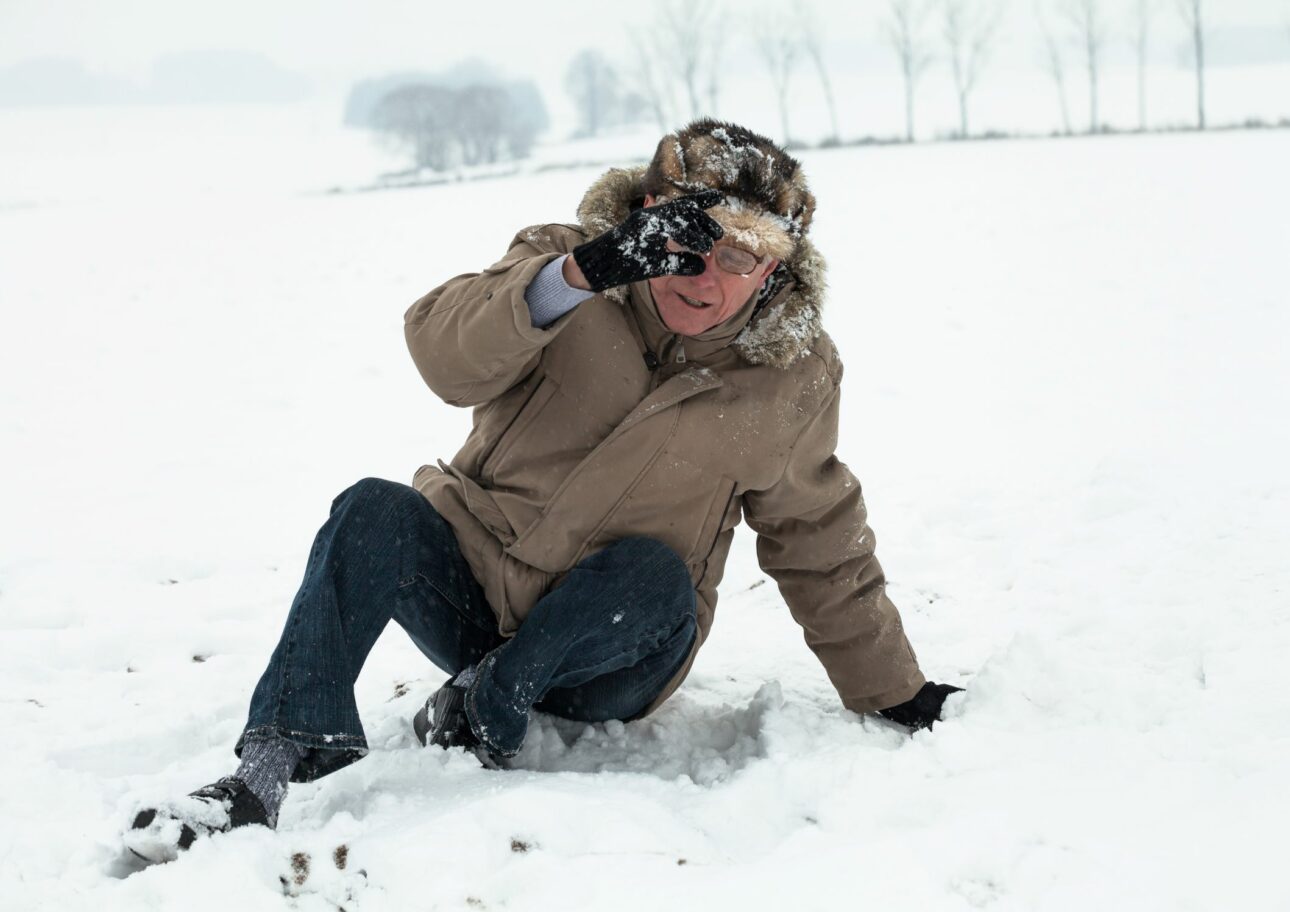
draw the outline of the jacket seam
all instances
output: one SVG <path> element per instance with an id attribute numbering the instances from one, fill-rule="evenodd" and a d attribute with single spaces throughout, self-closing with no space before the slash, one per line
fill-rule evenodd
<path id="1" fill-rule="evenodd" d="M 731 505 L 739 495 L 738 490 L 738 484 L 736 480 L 721 476 L 731 483 L 732 489 L 729 495 L 726 499 L 718 520 L 716 532 L 704 557 L 698 564 L 701 568 L 696 588 L 700 588 L 707 576 L 709 564 L 724 531 L 724 520 L 730 509 Z M 737 520 L 732 530 L 740 524 Z M 741 514 L 743 508 L 741 502 Z"/>

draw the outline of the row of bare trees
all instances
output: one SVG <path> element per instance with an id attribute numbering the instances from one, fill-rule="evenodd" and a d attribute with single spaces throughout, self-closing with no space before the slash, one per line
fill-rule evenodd
<path id="1" fill-rule="evenodd" d="M 616 67 L 602 51 L 587 49 L 574 56 L 565 73 L 565 86 L 577 112 L 580 135 L 595 135 L 601 128 L 652 117 L 664 132 L 680 121 L 707 115 L 718 116 L 729 43 L 742 30 L 751 39 L 772 82 L 784 138 L 791 136 L 789 91 L 792 78 L 800 64 L 807 61 L 821 82 L 829 113 L 833 140 L 839 137 L 837 106 L 824 53 L 824 25 L 805 0 L 796 0 L 740 18 L 738 27 L 732 26 L 728 7 L 717 0 L 661 0 L 648 28 L 633 31 L 627 42 L 632 53 L 624 68 Z"/>
<path id="2" fill-rule="evenodd" d="M 634 31 L 629 38 L 631 58 L 617 66 L 599 51 L 584 51 L 573 59 L 565 83 L 578 111 L 581 135 L 594 135 L 604 127 L 653 117 L 662 131 L 687 118 L 718 114 L 726 54 L 732 35 L 741 31 L 752 44 L 772 87 L 779 115 L 781 139 L 792 141 L 790 85 L 803 67 L 809 67 L 821 88 L 830 119 L 830 141 L 840 141 L 837 105 L 824 47 L 828 27 L 808 0 L 788 0 L 756 9 L 754 15 L 732 16 L 731 0 L 659 0 L 649 24 Z M 1111 0 L 1030 0 L 1041 39 L 1041 65 L 1055 86 L 1064 132 L 1073 133 L 1068 92 L 1068 79 L 1080 69 L 1087 81 L 1088 133 L 1102 130 L 1100 99 L 1104 57 L 1109 43 L 1122 29 L 1136 51 L 1139 127 L 1147 128 L 1147 66 L 1152 29 L 1162 9 L 1171 5 L 1188 32 L 1196 78 L 1197 127 L 1205 128 L 1205 42 L 1204 0 L 1133 0 L 1128 24 L 1111 21 Z M 903 82 L 906 140 L 913 141 L 916 132 L 915 109 L 919 84 L 935 63 L 943 65 L 953 84 L 958 110 L 957 136 L 971 135 L 971 102 L 987 69 L 1000 32 L 1006 0 L 886 0 L 881 34 L 895 55 Z"/>
<path id="3" fill-rule="evenodd" d="M 944 52 L 953 78 L 959 114 L 959 136 L 969 136 L 969 101 L 987 63 L 1004 9 L 998 0 L 890 0 L 888 14 L 882 25 L 886 39 L 896 55 L 903 78 L 907 142 L 914 139 L 914 106 L 917 84 L 937 57 L 932 42 L 926 38 L 928 20 L 939 13 Z"/>
<path id="4" fill-rule="evenodd" d="M 1089 85 L 1089 132 L 1097 132 L 1101 127 L 1098 93 L 1102 59 L 1111 31 L 1099 0 L 1056 0 L 1055 8 L 1037 0 L 1036 12 L 1046 49 L 1046 68 L 1057 89 L 1065 132 L 1073 133 L 1066 96 L 1065 71 L 1058 42 L 1054 35 L 1053 17 L 1063 20 L 1080 45 Z M 1135 0 L 1132 12 L 1131 37 L 1136 56 L 1139 129 L 1147 129 L 1147 63 L 1153 24 L 1162 7 L 1162 0 Z M 1191 45 L 1196 84 L 1197 125 L 1200 130 L 1206 128 L 1205 93 L 1205 28 L 1203 0 L 1174 0 L 1175 8 L 1187 31 Z"/>
<path id="5" fill-rule="evenodd" d="M 733 30 L 726 19 L 727 8 L 715 0 L 664 0 L 649 7 L 653 12 L 649 27 L 634 31 L 627 39 L 633 53 L 629 75 L 645 99 L 650 112 L 663 130 L 682 120 L 715 113 L 719 108 L 726 53 Z"/>
<path id="6" fill-rule="evenodd" d="M 931 20 L 939 18 L 943 48 L 954 82 L 959 108 L 959 136 L 969 135 L 968 106 L 996 38 L 1002 13 L 1001 0 L 889 0 L 883 31 L 900 65 L 905 88 L 906 139 L 914 140 L 914 100 L 917 84 L 936 56 L 933 40 L 928 36 Z M 1089 133 L 1101 130 L 1100 83 L 1104 53 L 1113 31 L 1103 0 L 1034 0 L 1034 11 L 1042 39 L 1042 65 L 1056 87 L 1064 132 L 1073 133 L 1068 99 L 1066 47 L 1074 46 L 1087 78 Z M 1152 26 L 1164 0 L 1134 0 L 1130 29 L 1137 61 L 1139 128 L 1147 127 L 1147 64 Z M 1189 35 L 1196 80 L 1197 127 L 1205 129 L 1205 41 L 1204 0 L 1171 0 Z"/>

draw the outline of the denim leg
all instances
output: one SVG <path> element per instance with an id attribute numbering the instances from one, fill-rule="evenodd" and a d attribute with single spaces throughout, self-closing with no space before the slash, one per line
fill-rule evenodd
<path id="1" fill-rule="evenodd" d="M 353 762 L 368 751 L 352 687 L 372 647 L 390 619 L 396 620 L 430 659 L 450 674 L 474 663 L 502 641 L 482 591 L 461 554 L 452 530 L 421 494 L 409 486 L 378 479 L 363 479 L 334 499 L 330 517 L 315 538 L 302 583 L 292 605 L 279 642 L 253 694 L 246 728 L 235 749 L 239 755 L 248 735 L 273 734 L 309 749 L 291 778 L 295 781 L 309 781 Z"/>
<path id="2" fill-rule="evenodd" d="M 615 543 L 578 564 L 559 585 L 536 604 L 514 637 L 486 655 L 467 693 L 467 718 L 487 749 L 500 756 L 513 756 L 524 742 L 530 707 L 577 719 L 600 721 L 612 718 L 629 719 L 643 711 L 682 664 L 692 646 L 696 629 L 695 593 L 685 563 L 665 545 L 648 538 L 628 538 Z"/>

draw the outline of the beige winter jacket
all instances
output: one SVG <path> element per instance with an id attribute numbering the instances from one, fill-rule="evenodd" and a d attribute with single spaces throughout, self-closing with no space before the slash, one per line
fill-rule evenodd
<path id="1" fill-rule="evenodd" d="M 655 709 L 680 685 L 710 629 L 733 530 L 743 516 L 758 536 L 758 562 L 773 579 L 847 708 L 864 713 L 911 699 L 924 681 L 877 562 L 859 483 L 835 456 L 842 364 L 819 322 L 824 266 L 808 240 L 772 277 L 766 289 L 727 322 L 699 337 L 677 337 L 659 320 L 647 282 L 608 291 L 586 301 L 545 329 L 533 328 L 524 298 L 525 288 L 548 262 L 621 221 L 641 200 L 640 169 L 611 171 L 592 186 L 579 210 L 581 226 L 547 225 L 520 231 L 503 260 L 479 273 L 455 277 L 416 302 L 406 313 L 406 338 L 417 369 L 433 391 L 449 404 L 474 407 L 474 427 L 452 463 L 422 466 L 413 482 L 450 524 L 506 635 L 514 634 L 535 602 L 584 557 L 625 536 L 649 536 L 665 543 L 684 559 L 696 588 L 699 636 L 690 658 L 648 711 Z M 646 350 L 662 364 L 647 368 Z"/>

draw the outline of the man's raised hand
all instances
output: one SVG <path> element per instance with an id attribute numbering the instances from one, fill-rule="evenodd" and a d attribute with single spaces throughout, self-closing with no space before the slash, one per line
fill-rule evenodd
<path id="1" fill-rule="evenodd" d="M 699 275 L 705 270 L 703 258 L 687 251 L 708 252 L 724 232 L 721 227 L 705 210 L 720 203 L 725 198 L 720 191 L 706 190 L 664 203 L 635 210 L 619 225 L 602 235 L 575 248 L 571 256 L 585 278 L 590 290 L 598 292 L 608 288 L 666 275 Z M 686 251 L 668 250 L 668 240 Z"/>

